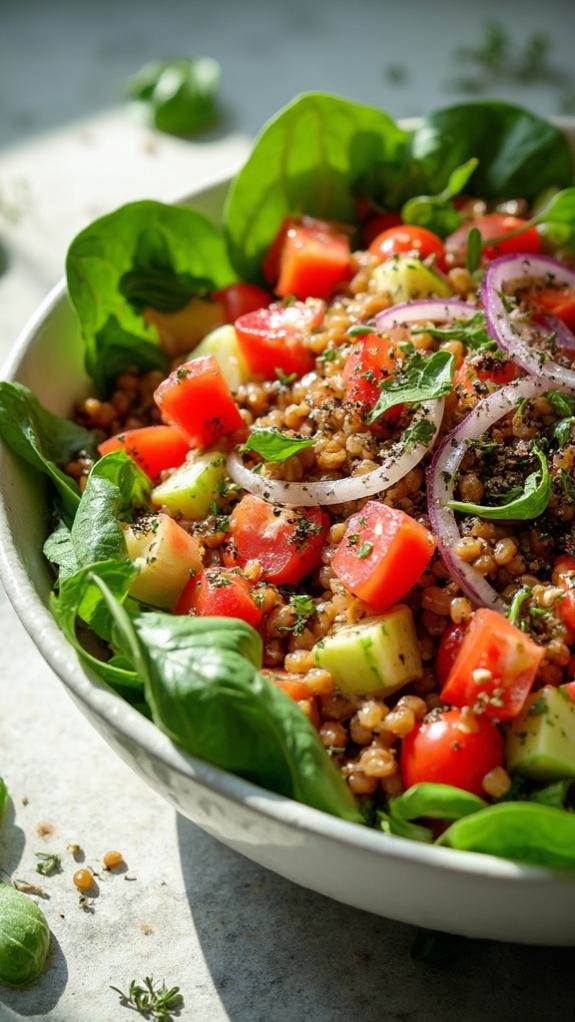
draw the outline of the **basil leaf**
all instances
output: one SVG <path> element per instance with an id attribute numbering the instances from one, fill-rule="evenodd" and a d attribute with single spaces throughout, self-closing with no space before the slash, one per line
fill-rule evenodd
<path id="1" fill-rule="evenodd" d="M 482 245 L 483 243 L 481 233 L 477 227 L 472 227 L 468 234 L 466 254 L 466 266 L 468 271 L 472 276 L 476 273 L 480 266 Z"/>
<path id="2" fill-rule="evenodd" d="M 451 233 L 457 229 L 461 222 L 461 217 L 453 205 L 452 199 L 461 192 L 478 165 L 478 159 L 471 158 L 459 167 L 455 168 L 450 175 L 446 186 L 435 196 L 423 195 L 409 199 L 402 208 L 401 215 L 404 222 L 421 226 L 432 231 L 441 237 Z"/>
<path id="3" fill-rule="evenodd" d="M 193 135 L 214 123 L 218 114 L 216 96 L 220 78 L 220 66 L 215 60 L 206 57 L 198 58 L 180 58 L 167 61 L 154 61 L 145 66 L 129 81 L 129 96 L 146 107 L 150 123 L 158 130 L 175 135 L 187 137 Z"/>
<path id="4" fill-rule="evenodd" d="M 530 224 L 540 224 L 555 223 L 566 224 L 570 226 L 575 226 L 575 187 L 571 187 L 563 190 L 552 196 L 549 200 L 530 222 Z"/>
<path id="5" fill-rule="evenodd" d="M 507 503 L 500 506 L 489 506 L 452 500 L 446 505 L 451 509 L 465 514 L 474 515 L 491 520 L 531 520 L 541 515 L 547 507 L 551 496 L 552 485 L 546 455 L 536 447 L 533 452 L 540 462 L 540 469 L 528 476 L 525 482 L 523 493 Z"/>
<path id="6" fill-rule="evenodd" d="M 533 865 L 575 869 L 575 814 L 545 805 L 521 801 L 517 802 L 501 802 L 455 822 L 442 834 L 437 843 L 458 849 L 481 852 Z"/>
<path id="7" fill-rule="evenodd" d="M 230 264 L 223 236 L 205 216 L 189 208 L 171 206 L 149 200 L 128 204 L 95 221 L 76 237 L 69 248 L 66 265 L 69 295 L 76 312 L 86 348 L 86 369 L 103 395 L 119 374 L 132 364 L 144 371 L 167 368 L 167 357 L 158 344 L 156 328 L 146 324 L 141 314 L 141 308 L 159 302 L 164 309 L 180 307 L 186 295 L 220 288 L 232 282 L 235 276 Z"/>
<path id="8" fill-rule="evenodd" d="M 425 843 L 433 843 L 433 832 L 427 827 L 414 824 L 385 812 L 381 810 L 377 810 L 376 815 L 378 826 L 385 833 Z"/>
<path id="9" fill-rule="evenodd" d="M 198 618 L 158 613 L 143 613 L 131 621 L 101 578 L 94 579 L 115 621 L 117 638 L 122 652 L 131 661 L 145 683 L 146 697 L 156 724 L 187 752 L 268 788 L 338 816 L 359 822 L 360 816 L 343 778 L 324 750 L 313 726 L 293 701 L 258 670 L 262 653 L 261 637 L 251 627 L 238 619 Z"/>
<path id="10" fill-rule="evenodd" d="M 56 491 L 61 516 L 66 524 L 71 524 L 80 500 L 80 493 L 74 480 L 63 472 L 59 466 L 73 459 L 76 454 L 83 450 L 93 453 L 95 449 L 95 435 L 69 420 L 58 417 L 42 406 L 29 389 L 21 384 L 0 381 L 0 436 L 15 453 L 33 467 L 48 476 Z"/>
<path id="11" fill-rule="evenodd" d="M 410 820 L 426 817 L 439 820 L 455 820 L 479 811 L 485 808 L 487 804 L 484 800 L 461 789 L 449 785 L 437 783 L 419 783 L 406 790 L 403 794 L 389 801 L 389 812 L 394 819 Z"/>
<path id="12" fill-rule="evenodd" d="M 313 437 L 305 438 L 288 436 L 273 428 L 260 428 L 251 431 L 246 442 L 241 448 L 242 452 L 255 451 L 268 463 L 281 463 L 303 450 L 311 448 L 317 440 Z"/>
<path id="13" fill-rule="evenodd" d="M 447 394 L 452 390 L 455 367 L 455 360 L 453 354 L 441 349 L 430 356 L 423 356 L 418 353 L 412 356 L 405 369 L 392 378 L 382 383 L 380 396 L 367 421 L 370 425 L 375 422 L 390 408 L 400 404 L 415 404 L 439 398 Z"/>
<path id="14" fill-rule="evenodd" d="M 386 190 L 408 185 L 406 169 L 409 158 L 409 135 L 398 127 L 384 112 L 323 93 L 307 93 L 297 98 L 268 122 L 258 137 L 249 158 L 230 188 L 224 214 L 232 262 L 239 275 L 245 280 L 262 281 L 261 262 L 286 215 L 304 213 L 314 216 L 351 223 L 356 221 L 356 194 L 372 195 L 375 189 Z"/>

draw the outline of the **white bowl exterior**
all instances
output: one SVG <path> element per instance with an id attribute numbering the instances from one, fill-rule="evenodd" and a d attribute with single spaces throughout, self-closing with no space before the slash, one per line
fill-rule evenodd
<path id="1" fill-rule="evenodd" d="M 262 865 L 303 886 L 359 908 L 408 923 L 476 937 L 527 943 L 575 946 L 575 878 L 565 874 L 520 866 L 493 857 L 424 845 L 388 836 L 342 821 L 266 791 L 181 752 L 156 727 L 88 672 L 64 638 L 46 606 L 52 578 L 40 551 L 48 526 L 49 511 L 43 479 L 4 449 L 0 453 L 0 573 L 10 599 L 29 634 L 82 711 L 117 753 L 182 813 L 218 839 Z M 82 362 L 82 345 L 62 282 L 47 298 L 20 336 L 3 375 L 27 384 L 52 411 L 66 415 L 87 384 Z M 193 195 L 190 201 L 213 216 L 219 216 L 227 181 Z M 569 122 L 569 139 L 575 139 L 575 122 Z"/>

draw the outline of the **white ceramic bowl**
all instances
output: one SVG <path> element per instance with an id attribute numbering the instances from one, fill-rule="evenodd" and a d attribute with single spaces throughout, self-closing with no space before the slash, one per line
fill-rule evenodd
<path id="1" fill-rule="evenodd" d="M 0 456 L 0 573 L 13 606 L 36 645 L 67 688 L 74 701 L 118 755 L 189 819 L 240 853 L 303 886 L 353 906 L 408 923 L 476 937 L 539 944 L 575 945 L 575 878 L 548 870 L 522 867 L 493 857 L 419 844 L 350 824 L 266 791 L 179 751 L 162 732 L 88 672 L 58 629 L 47 607 L 52 580 L 41 549 L 48 525 L 49 505 L 43 479 L 4 449 Z M 88 385 L 84 372 L 82 345 L 62 281 L 43 302 L 16 344 L 3 376 L 27 384 L 50 410 L 65 416 Z M 220 213 L 227 183 L 223 181 L 190 197 L 196 206 L 216 218 Z M 570 136 L 575 139 L 575 125 L 572 121 Z"/>

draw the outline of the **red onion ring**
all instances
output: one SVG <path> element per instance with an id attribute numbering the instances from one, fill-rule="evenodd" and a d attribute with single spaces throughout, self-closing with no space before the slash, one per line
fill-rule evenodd
<path id="1" fill-rule="evenodd" d="M 512 312 L 506 311 L 501 295 L 508 283 L 520 280 L 552 276 L 555 281 L 575 288 L 575 272 L 550 257 L 534 255 L 509 255 L 500 257 L 489 264 L 482 285 L 482 301 L 489 333 L 514 362 L 531 375 L 547 380 L 548 388 L 553 386 L 559 389 L 575 388 L 575 370 L 562 366 L 531 346 L 528 339 L 524 334 L 526 324 Z M 557 344 L 570 354 L 574 351 L 571 332 L 562 324 L 557 337 Z"/>
<path id="2" fill-rule="evenodd" d="M 393 306 L 377 314 L 375 318 L 376 329 L 389 329 L 410 323 L 428 320 L 432 322 L 449 322 L 459 319 L 470 319 L 481 309 L 477 307 L 456 299 L 441 300 L 437 299 L 428 299 L 419 301 L 408 302 Z"/>
<path id="3" fill-rule="evenodd" d="M 488 581 L 469 564 L 461 560 L 455 553 L 455 547 L 461 536 L 454 512 L 446 505 L 453 497 L 454 482 L 453 478 L 468 448 L 468 441 L 478 439 L 496 422 L 515 407 L 520 400 L 534 397 L 550 389 L 548 380 L 529 376 L 514 381 L 482 399 L 462 422 L 446 437 L 435 453 L 427 474 L 428 512 L 433 532 L 437 540 L 442 557 L 453 578 L 474 604 L 489 607 L 505 615 L 507 608 L 501 597 Z M 571 389 L 563 385 L 562 389 Z"/>

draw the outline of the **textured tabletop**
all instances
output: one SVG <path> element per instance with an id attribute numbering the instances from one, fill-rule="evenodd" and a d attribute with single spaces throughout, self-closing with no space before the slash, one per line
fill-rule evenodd
<path id="1" fill-rule="evenodd" d="M 134 1018 L 108 988 L 150 975 L 181 986 L 186 1002 L 179 1018 L 196 1022 L 272 1022 L 382 1020 L 512 1020 L 572 1018 L 572 951 L 477 943 L 449 970 L 413 962 L 409 955 L 414 929 L 346 908 L 288 883 L 224 848 L 177 814 L 118 760 L 75 708 L 0 594 L 0 772 L 8 782 L 14 804 L 0 834 L 0 866 L 17 878 L 41 882 L 49 897 L 42 902 L 55 939 L 48 969 L 39 982 L 25 992 L 0 991 L 0 1019 L 44 1019 L 54 1022 L 120 1022 Z M 448 59 L 454 45 L 469 40 L 485 17 L 502 17 L 522 36 L 539 28 L 553 33 L 556 59 L 569 67 L 573 42 L 574 10 L 568 3 L 483 3 L 475 7 L 439 0 L 292 2 L 211 0 L 76 3 L 22 0 L 0 5 L 0 199 L 21 206 L 19 221 L 10 225 L 0 211 L 0 235 L 11 261 L 0 281 L 0 356 L 4 356 L 30 313 L 60 275 L 67 243 L 82 225 L 123 201 L 139 197 L 174 198 L 236 167 L 247 150 L 247 138 L 269 114 L 301 88 L 324 88 L 388 107 L 396 115 L 409 115 L 452 100 L 444 84 L 453 71 Z M 150 134 L 130 120 L 117 102 L 122 81 L 146 59 L 183 51 L 209 53 L 221 60 L 227 120 L 213 137 L 189 144 Z M 81 910 L 71 880 L 70 842 L 78 842 L 95 868 L 106 850 L 121 849 L 129 873 L 102 878 L 91 912 Z M 557 112 L 556 92 L 543 85 L 505 93 L 546 113 Z M 35 873 L 36 851 L 62 853 L 64 873 L 44 880 Z M 385 67 L 408 64 L 410 73 L 402 86 L 386 84 Z"/>

